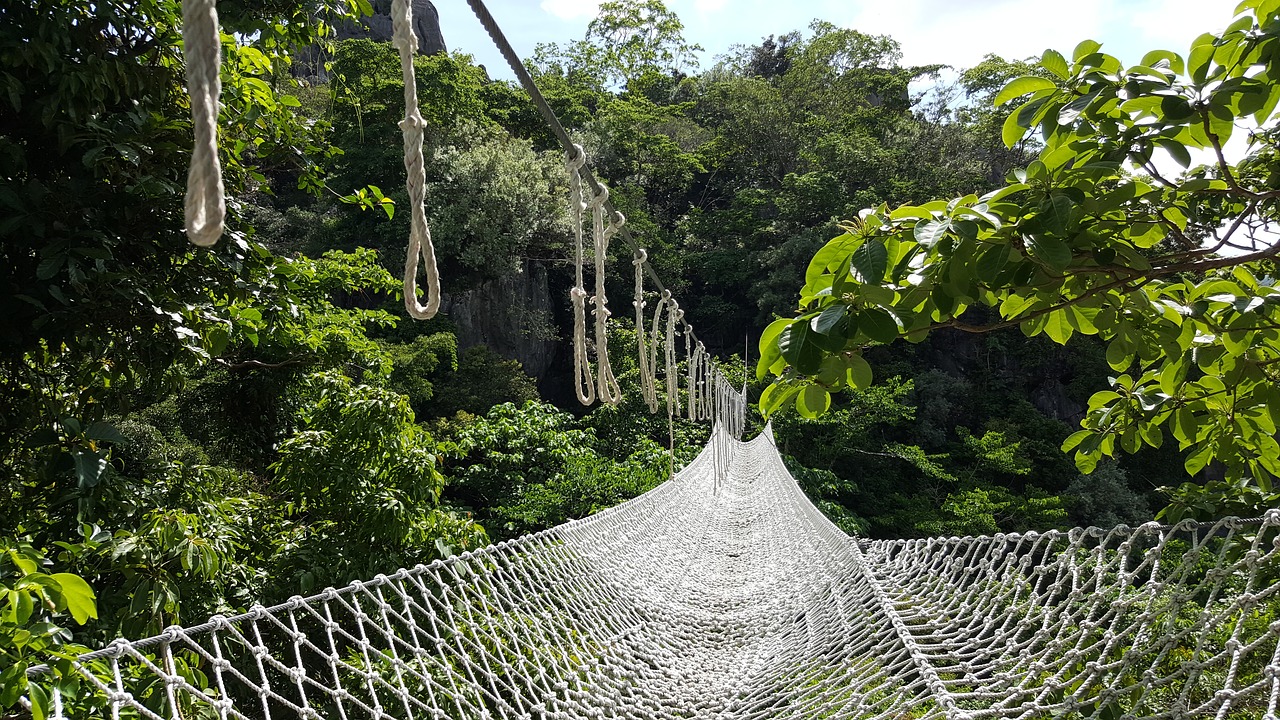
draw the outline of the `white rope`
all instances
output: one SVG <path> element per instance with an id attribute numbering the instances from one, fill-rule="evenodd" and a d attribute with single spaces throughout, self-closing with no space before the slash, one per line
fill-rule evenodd
<path id="1" fill-rule="evenodd" d="M 667 290 L 664 294 L 664 299 L 668 307 L 668 317 L 665 341 L 665 374 L 668 414 L 673 418 L 681 414 L 681 408 L 679 396 L 679 378 L 676 357 L 676 350 L 675 339 L 677 332 L 678 324 L 683 317 L 683 312 L 680 308 L 678 303 Z"/>
<path id="2" fill-rule="evenodd" d="M 698 420 L 696 407 L 697 393 L 695 375 L 695 362 L 693 342 L 693 333 L 694 329 L 692 325 L 688 325 L 684 334 L 686 366 L 686 393 L 687 417 L 689 421 L 694 422 Z M 702 345 L 700 341 L 697 345 L 700 349 Z"/>
<path id="3" fill-rule="evenodd" d="M 635 251 L 633 262 L 635 273 L 635 297 L 633 301 L 636 314 L 636 338 L 641 394 L 650 412 L 655 413 L 658 408 L 658 402 L 654 362 L 656 355 L 656 347 L 646 342 L 647 331 L 645 325 L 644 311 L 646 304 L 644 297 L 644 264 L 647 260 L 647 251 L 642 248 Z M 656 336 L 658 316 L 662 313 L 663 303 L 660 299 L 654 318 L 654 331 Z"/>
<path id="4" fill-rule="evenodd" d="M 134 642 L 123 641 L 71 662 L 85 680 L 75 699 L 56 697 L 52 717 L 224 718 L 341 719 L 543 718 L 565 720 L 714 718 L 723 719 L 1012 720 L 1081 717 L 1139 720 L 1274 720 L 1280 696 L 1280 509 L 1259 520 L 1073 531 L 891 541 L 857 541 L 846 536 L 809 502 L 786 470 L 768 429 L 749 443 L 738 442 L 719 424 L 703 452 L 668 482 L 630 502 L 534 535 L 248 613 Z M 178 668 L 178 657 L 208 678 L 205 688 Z"/>
<path id="5" fill-rule="evenodd" d="M 393 43 L 398 50 L 402 69 L 406 115 L 400 124 L 404 142 L 404 163 L 406 171 L 406 182 L 411 212 L 411 226 L 405 266 L 403 291 L 406 310 L 411 317 L 422 320 L 434 318 L 440 306 L 440 282 L 434 246 L 425 212 L 425 167 L 423 153 L 425 122 L 418 105 L 415 70 L 413 64 L 418 46 L 413 24 L 411 0 L 393 0 L 391 12 L 393 27 Z M 427 283 L 427 304 L 420 304 L 417 297 L 417 275 L 420 258 L 423 265 Z"/>
<path id="6" fill-rule="evenodd" d="M 605 223 L 605 206 L 609 193 L 607 187 L 601 186 L 589 203 L 591 212 L 595 255 L 595 293 L 592 298 L 595 326 L 597 397 L 606 404 L 617 405 L 621 400 L 621 391 L 611 366 L 608 351 L 608 320 L 611 314 L 608 308 L 608 301 L 605 291 L 605 277 L 608 247 L 611 239 L 625 223 L 625 218 L 620 212 L 614 211 Z"/>
<path id="7" fill-rule="evenodd" d="M 226 208 L 224 187 L 217 145 L 217 131 L 219 100 L 221 93 L 220 67 L 221 61 L 221 40 L 215 0 L 183 0 L 183 39 L 187 84 L 192 114 L 194 141 L 189 168 L 184 206 L 185 229 L 191 243 L 201 247 L 214 246 L 223 233 Z"/>
<path id="8" fill-rule="evenodd" d="M 570 215 L 575 237 L 574 252 L 575 283 L 570 292 L 574 316 L 573 344 L 574 366 L 574 387 L 577 398 L 582 405 L 591 405 L 595 400 L 595 382 L 587 355 L 585 300 L 587 296 L 584 284 L 584 254 L 583 215 L 586 205 L 583 200 L 581 170 L 585 165 L 586 159 L 585 152 L 581 146 L 574 145 L 574 154 L 566 154 L 566 169 L 569 176 L 570 198 Z"/>
<path id="9" fill-rule="evenodd" d="M 699 377 L 700 367 L 705 355 L 705 346 L 699 341 L 694 349 L 692 354 L 688 361 L 688 396 L 687 401 L 690 421 L 698 421 L 703 419 L 701 411 L 702 395 L 702 389 Z"/>

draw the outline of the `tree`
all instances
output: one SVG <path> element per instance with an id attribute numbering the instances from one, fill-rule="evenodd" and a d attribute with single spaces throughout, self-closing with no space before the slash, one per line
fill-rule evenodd
<path id="1" fill-rule="evenodd" d="M 0 288 L 0 481 L 11 485 L 35 472 L 75 472 L 81 484 L 95 482 L 105 461 L 98 451 L 112 440 L 98 421 L 142 394 L 158 392 L 219 354 L 242 321 L 292 307 L 289 264 L 255 244 L 240 201 L 231 201 L 226 238 L 210 251 L 195 251 L 182 232 L 182 196 L 191 144 L 190 113 L 182 78 L 181 11 L 178 3 L 55 0 L 4 6 L 0 16 Z M 223 8 L 223 94 L 219 124 L 227 193 L 235 199 L 267 188 L 267 175 L 286 175 L 291 183 L 318 193 L 324 186 L 320 163 L 332 155 L 323 123 L 312 123 L 295 113 L 297 84 L 287 73 L 291 49 L 325 37 L 319 15 L 356 13 L 358 0 L 236 4 Z M 71 452 L 48 452 L 60 444 Z"/>
<path id="2" fill-rule="evenodd" d="M 1040 157 L 993 192 L 888 209 L 887 204 L 865 211 L 812 257 L 801 294 L 799 317 L 776 320 L 762 334 L 759 373 L 777 377 L 760 400 L 768 414 L 793 401 L 803 415 L 814 416 L 829 408 L 831 391 L 872 381 L 862 349 L 901 338 L 917 341 L 936 329 L 981 333 L 1012 326 L 1065 343 L 1078 333 L 1107 340 L 1107 359 L 1116 374 L 1111 389 L 1093 394 L 1082 428 L 1063 443 L 1082 471 L 1092 471 L 1101 458 L 1176 439 L 1192 476 L 1216 461 L 1225 475 L 1225 495 L 1251 484 L 1257 503 L 1276 503 L 1273 480 L 1280 475 L 1280 446 L 1274 437 L 1280 418 L 1280 292 L 1271 285 L 1280 244 L 1271 230 L 1280 196 L 1276 129 L 1270 121 L 1280 96 L 1280 5 L 1246 0 L 1225 32 L 1197 37 L 1187 55 L 1155 50 L 1128 69 L 1090 40 L 1078 45 L 1070 60 L 1049 49 L 1038 62 L 1048 75 L 1028 75 L 1009 81 L 995 99 L 998 104 L 1019 100 L 1002 128 L 1010 148 L 1033 129 L 1044 139 Z M 1232 136 L 1250 127 L 1247 155 L 1234 163 L 1224 148 Z M 1196 512 L 1215 515 L 1224 503 L 1200 496 Z M 1174 507 L 1166 516 L 1176 520 L 1186 510 Z M 1171 174 L 1168 160 L 1186 170 Z M 1208 160 L 1194 165 L 1192 151 Z"/>
<path id="3" fill-rule="evenodd" d="M 534 62 L 542 72 L 568 77 L 585 75 L 599 88 L 611 85 L 625 88 L 647 73 L 676 74 L 697 65 L 696 54 L 703 49 L 684 40 L 683 23 L 663 0 L 607 0 L 600 5 L 597 16 L 589 24 L 583 40 L 574 42 L 564 49 L 555 44 L 540 44 L 536 49 Z"/>

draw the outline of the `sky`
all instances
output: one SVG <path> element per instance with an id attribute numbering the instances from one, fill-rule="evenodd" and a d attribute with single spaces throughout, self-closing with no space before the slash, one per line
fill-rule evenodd
<path id="1" fill-rule="evenodd" d="M 1126 64 L 1136 64 L 1148 49 L 1170 49 L 1185 55 L 1192 40 L 1204 31 L 1218 31 L 1229 25 L 1235 0 L 934 0 L 667 0 L 667 5 L 683 20 L 687 40 L 704 47 L 703 68 L 735 44 L 756 44 L 765 36 L 805 29 L 814 18 L 868 33 L 890 35 L 901 44 L 906 65 L 943 63 L 960 69 L 976 64 L 988 52 L 1008 58 L 1025 58 L 1052 47 L 1067 55 L 1083 39 L 1093 39 Z M 522 59 L 529 57 L 539 42 L 565 42 L 582 38 L 599 4 L 596 0 L 489 0 L 487 5 Z M 458 0 L 435 0 L 448 48 L 470 53 L 496 77 L 513 77 L 465 2 Z"/>

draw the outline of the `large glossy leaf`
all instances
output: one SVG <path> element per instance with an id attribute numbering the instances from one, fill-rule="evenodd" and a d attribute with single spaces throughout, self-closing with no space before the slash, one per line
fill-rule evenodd
<path id="1" fill-rule="evenodd" d="M 813 332 L 808 320 L 800 320 L 788 325 L 780 334 L 778 340 L 778 346 L 784 359 L 799 372 L 806 374 L 812 374 L 817 372 L 821 364 L 822 358 L 822 351 L 815 341 L 817 333 Z"/>
<path id="2" fill-rule="evenodd" d="M 828 391 L 817 385 L 807 385 L 797 399 L 797 408 L 802 416 L 810 419 L 815 418 L 827 411 L 831 404 L 831 397 Z"/>
<path id="3" fill-rule="evenodd" d="M 877 308 L 870 308 L 860 311 L 857 317 L 858 328 L 870 338 L 875 341 L 883 343 L 888 343 L 896 339 L 900 331 L 896 321 L 890 314 Z"/>
<path id="4" fill-rule="evenodd" d="M 76 575 L 68 573 L 58 573 L 51 576 L 58 584 L 67 609 L 78 624 L 84 624 L 90 619 L 98 619 L 96 597 L 91 587 L 83 579 Z"/>
<path id="5" fill-rule="evenodd" d="M 888 251 L 884 242 L 876 238 L 871 238 L 865 242 L 852 254 L 851 267 L 857 271 L 860 280 L 865 283 L 880 283 L 883 279 L 888 265 Z"/>
<path id="6" fill-rule="evenodd" d="M 998 106 L 1017 98 L 1032 93 L 1056 88 L 1055 84 L 1051 81 L 1042 77 L 1034 76 L 1022 76 L 1009 81 L 995 97 L 994 104 Z"/>
<path id="7" fill-rule="evenodd" d="M 1071 218 L 1071 214 L 1074 203 L 1064 194 L 1054 194 L 1044 199 L 1040 204 L 1038 217 L 1044 229 L 1059 235 L 1065 235 Z"/>
<path id="8" fill-rule="evenodd" d="M 1027 249 L 1032 256 L 1053 270 L 1060 271 L 1065 269 L 1071 262 L 1072 254 L 1070 249 L 1062 239 L 1052 236 L 1034 236 L 1027 239 Z"/>

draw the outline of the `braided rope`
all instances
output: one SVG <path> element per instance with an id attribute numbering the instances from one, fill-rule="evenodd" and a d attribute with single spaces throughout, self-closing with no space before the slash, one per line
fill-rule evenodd
<path id="1" fill-rule="evenodd" d="M 635 330 L 639 373 L 642 398 L 652 414 L 658 410 L 657 390 L 653 364 L 656 348 L 651 352 L 652 343 L 647 343 L 644 311 L 646 306 L 644 295 L 644 277 L 643 266 L 647 259 L 647 251 L 639 248 L 634 254 L 634 301 L 636 326 Z M 663 304 L 660 299 L 655 315 L 655 334 L 657 330 L 657 318 L 661 314 Z"/>
<path id="2" fill-rule="evenodd" d="M 693 334 L 693 326 L 689 325 L 684 338 L 686 365 L 686 391 L 687 419 L 692 422 L 699 420 L 696 405 L 697 392 L 695 380 L 695 372 Z M 701 347 L 701 341 L 696 346 Z"/>
<path id="3" fill-rule="evenodd" d="M 574 387 L 577 398 L 582 405 L 589 405 L 595 402 L 596 386 L 587 354 L 585 301 L 587 296 L 584 284 L 584 250 L 583 217 L 586 205 L 583 199 L 582 182 L 580 173 L 586 162 L 586 155 L 581 146 L 575 145 L 573 153 L 566 154 L 566 169 L 569 175 L 571 223 L 574 231 L 574 255 L 575 283 L 570 293 L 574 316 L 573 353 L 574 357 Z"/>
<path id="4" fill-rule="evenodd" d="M 608 352 L 608 320 L 611 315 L 605 289 L 607 254 L 610 240 L 625 223 L 625 216 L 615 210 L 609 214 L 607 225 L 605 221 L 605 207 L 609 194 L 607 187 L 601 186 L 590 202 L 594 245 L 595 270 L 594 274 L 595 292 L 592 298 L 595 326 L 597 397 L 606 404 L 617 405 L 621 400 L 621 391 L 612 368 Z"/>
<path id="5" fill-rule="evenodd" d="M 185 230 L 191 243 L 201 247 L 212 247 L 223 234 L 226 208 L 225 191 L 218 152 L 217 137 L 218 108 L 221 91 L 220 69 L 221 57 L 221 41 L 215 0 L 182 0 L 183 38 L 187 85 L 192 115 L 194 140 L 188 174 L 184 208 Z"/>
<path id="6" fill-rule="evenodd" d="M 681 407 L 679 395 L 679 378 L 677 362 L 675 338 L 677 334 L 678 323 L 682 320 L 684 314 L 676 300 L 667 292 L 664 296 L 669 309 L 665 341 L 665 373 L 667 400 L 669 415 L 673 417 L 681 415 Z"/>
<path id="7" fill-rule="evenodd" d="M 406 171 L 406 183 L 411 211 L 411 226 L 405 266 L 403 291 L 406 310 L 411 317 L 422 320 L 433 318 L 438 312 L 441 300 L 439 275 L 434 246 L 425 212 L 425 166 L 423 152 L 425 121 L 420 112 L 418 100 L 414 65 L 418 44 L 413 25 L 411 0 L 393 0 L 391 13 L 393 26 L 393 43 L 399 51 L 404 87 L 406 115 L 400 124 L 404 142 L 404 163 Z M 427 283 L 427 304 L 420 304 L 417 297 L 417 273 L 420 259 L 423 264 Z"/>
<path id="8" fill-rule="evenodd" d="M 688 378 L 688 394 L 687 401 L 690 421 L 698 421 L 702 419 L 701 406 L 701 386 L 698 380 L 699 367 L 702 361 L 705 349 L 702 343 L 698 342 L 688 360 L 687 370 Z"/>

